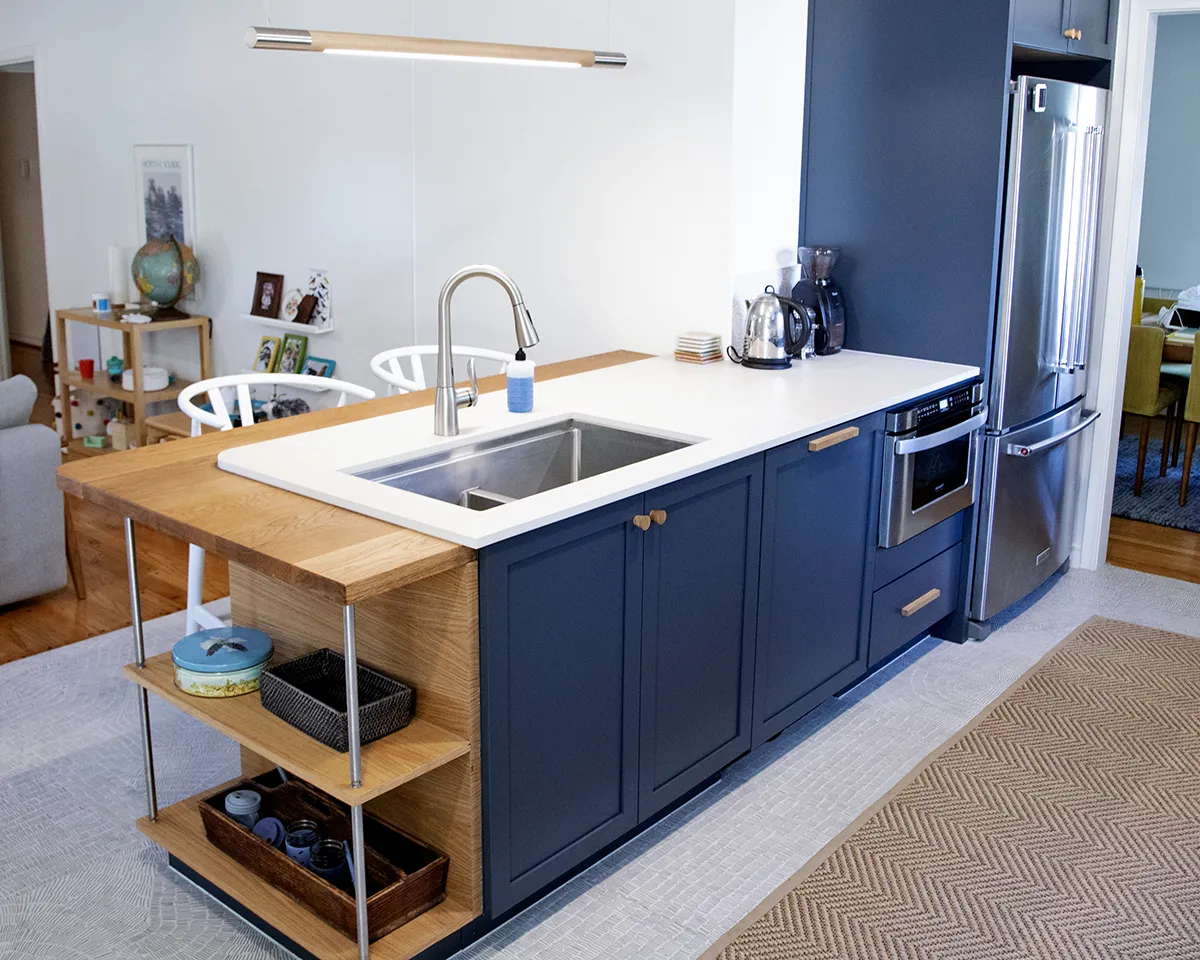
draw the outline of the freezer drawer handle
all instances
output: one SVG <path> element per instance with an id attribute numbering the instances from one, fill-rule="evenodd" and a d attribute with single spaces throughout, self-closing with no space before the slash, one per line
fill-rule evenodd
<path id="1" fill-rule="evenodd" d="M 926 451 L 953 441 L 973 432 L 985 424 L 987 418 L 986 409 L 969 419 L 944 430 L 925 436 L 895 441 L 894 450 L 896 456 L 903 456 Z"/>
<path id="2" fill-rule="evenodd" d="M 1008 455 L 1025 458 L 1055 446 L 1080 433 L 1089 427 L 1101 417 L 1101 411 L 1092 411 L 1078 424 L 1064 432 L 1030 445 L 1012 444 L 1007 444 L 1005 451 Z"/>

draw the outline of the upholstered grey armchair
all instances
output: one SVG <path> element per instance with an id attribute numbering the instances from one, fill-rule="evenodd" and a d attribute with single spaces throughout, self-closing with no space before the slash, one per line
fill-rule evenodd
<path id="1" fill-rule="evenodd" d="M 60 589 L 67 584 L 63 497 L 55 483 L 55 470 L 61 462 L 60 441 L 55 431 L 43 425 L 28 423 L 36 396 L 36 387 L 28 377 L 19 375 L 0 383 L 0 606 Z"/>

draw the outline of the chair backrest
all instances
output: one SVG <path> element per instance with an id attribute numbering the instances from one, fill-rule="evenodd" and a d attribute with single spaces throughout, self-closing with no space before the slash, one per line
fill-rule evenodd
<path id="1" fill-rule="evenodd" d="M 323 391 L 334 390 L 340 393 L 337 406 L 344 406 L 349 395 L 367 401 L 377 396 L 373 390 L 347 381 L 311 375 L 280 373 L 247 373 L 212 378 L 194 383 L 183 390 L 178 398 L 179 408 L 191 418 L 191 436 L 200 435 L 202 424 L 224 431 L 234 428 L 229 408 L 221 392 L 223 388 L 234 388 L 236 396 L 237 409 L 242 425 L 254 424 L 251 386 L 288 386 Z M 206 394 L 213 411 L 204 410 L 193 401 L 201 394 Z"/>
<path id="2" fill-rule="evenodd" d="M 1193 422 L 1200 422 L 1200 342 L 1199 342 L 1193 345 L 1193 354 L 1190 377 L 1183 412 L 1184 419 Z M 1200 334 L 1198 334 L 1196 339 L 1200 341 Z"/>
<path id="3" fill-rule="evenodd" d="M 1154 417 L 1158 414 L 1157 404 L 1160 387 L 1161 367 L 1165 334 L 1161 327 L 1154 325 L 1140 325 L 1131 328 L 1123 405 L 1124 412 Z"/>
<path id="4" fill-rule="evenodd" d="M 425 356 L 436 356 L 438 352 L 437 344 L 408 346 L 390 349 L 375 355 L 370 362 L 371 371 L 389 386 L 389 394 L 414 392 L 426 389 L 427 385 L 421 358 Z M 513 355 L 495 350 L 465 346 L 453 346 L 452 351 L 453 357 L 490 361 L 499 365 L 498 373 L 504 373 Z M 407 357 L 410 369 L 406 372 L 401 362 Z"/>

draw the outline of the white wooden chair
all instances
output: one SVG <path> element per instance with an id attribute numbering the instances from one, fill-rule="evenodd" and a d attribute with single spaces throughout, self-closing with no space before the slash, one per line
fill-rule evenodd
<path id="1" fill-rule="evenodd" d="M 375 355 L 370 362 L 371 371 L 389 386 L 388 394 L 416 392 L 428 388 L 421 359 L 425 356 L 436 356 L 438 352 L 437 344 L 408 346 L 390 349 Z M 451 351 L 455 358 L 476 359 L 499 364 L 499 373 L 504 373 L 513 358 L 511 354 L 485 348 L 454 346 Z M 408 358 L 410 368 L 407 374 L 401 363 L 403 358 Z"/>
<path id="2" fill-rule="evenodd" d="M 344 406 L 350 396 L 365 400 L 375 399 L 374 390 L 346 381 L 309 375 L 278 373 L 250 373 L 211 378 L 194 383 L 181 392 L 178 398 L 179 408 L 191 418 L 191 436 L 199 436 L 203 424 L 225 432 L 234 428 L 230 410 L 222 391 L 228 388 L 235 392 L 237 411 L 242 425 L 254 424 L 251 388 L 255 386 L 290 387 L 324 391 L 337 390 L 340 394 L 337 406 Z M 202 601 L 205 558 L 204 548 L 189 544 L 186 634 L 202 629 L 215 629 L 226 625 L 206 609 Z M 200 408 L 196 401 L 204 393 L 212 411 Z"/>

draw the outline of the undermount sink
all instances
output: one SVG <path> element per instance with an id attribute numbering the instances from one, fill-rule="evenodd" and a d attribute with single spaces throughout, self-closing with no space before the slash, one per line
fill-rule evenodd
<path id="1" fill-rule="evenodd" d="M 484 440 L 461 444 L 429 454 L 403 458 L 365 469 L 350 468 L 347 472 L 354 476 L 474 510 L 485 510 L 690 446 L 693 441 L 668 438 L 628 428 L 615 427 L 574 417 Z"/>

